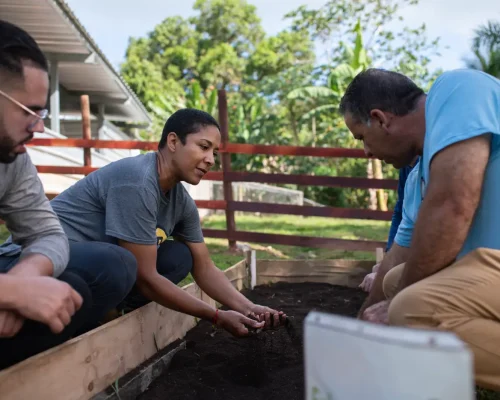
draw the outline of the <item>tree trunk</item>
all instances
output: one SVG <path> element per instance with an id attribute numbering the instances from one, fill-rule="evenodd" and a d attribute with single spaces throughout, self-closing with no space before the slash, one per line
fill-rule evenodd
<path id="1" fill-rule="evenodd" d="M 368 208 L 371 210 L 376 210 L 377 208 L 377 202 L 376 189 L 368 189 L 369 191 L 369 204 Z M 367 178 L 372 179 L 373 179 L 374 175 L 373 174 L 373 164 L 371 159 L 367 159 Z"/>
<path id="2" fill-rule="evenodd" d="M 387 202 L 384 190 L 382 189 L 378 189 L 377 191 L 377 195 L 378 209 L 382 211 L 387 211 Z M 383 179 L 382 165 L 380 160 L 376 159 L 373 159 L 373 166 L 374 178 L 377 179 Z"/>
<path id="3" fill-rule="evenodd" d="M 316 118 L 314 115 L 312 118 L 312 132 L 313 142 L 312 146 L 315 147 L 316 145 L 317 138 L 316 135 Z"/>
<path id="4" fill-rule="evenodd" d="M 287 107 L 289 112 L 291 128 L 292 128 L 292 132 L 294 140 L 294 145 L 296 146 L 300 146 L 300 141 L 298 132 L 297 119 L 295 114 L 293 110 L 293 106 L 294 106 L 293 102 L 287 103 Z"/>

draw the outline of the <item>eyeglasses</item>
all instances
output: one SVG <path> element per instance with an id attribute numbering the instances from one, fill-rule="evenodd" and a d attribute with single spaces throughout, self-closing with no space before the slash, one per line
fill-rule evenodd
<path id="1" fill-rule="evenodd" d="M 30 130 L 40 122 L 47 118 L 48 114 L 49 113 L 47 109 L 42 109 L 35 112 L 13 98 L 4 92 L 0 90 L 0 95 L 1 95 L 10 101 L 18 106 L 26 112 L 36 118 L 28 127 L 29 131 Z"/>

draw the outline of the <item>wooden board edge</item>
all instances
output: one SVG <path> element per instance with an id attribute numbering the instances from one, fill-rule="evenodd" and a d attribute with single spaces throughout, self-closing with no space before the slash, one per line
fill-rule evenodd
<path id="1" fill-rule="evenodd" d="M 98 393 L 96 396 L 92 397 L 92 400 L 134 400 L 146 390 L 150 386 L 152 382 L 168 370 L 173 357 L 177 352 L 186 348 L 186 342 L 182 342 L 181 344 L 147 366 L 129 380 L 123 384 L 113 393 L 109 394 L 105 392 Z"/>
<path id="2" fill-rule="evenodd" d="M 257 273 L 271 266 L 285 266 L 289 267 L 298 266 L 302 266 L 304 265 L 309 267 L 328 266 L 333 266 L 341 268 L 345 268 L 360 267 L 364 268 L 369 265 L 373 266 L 376 261 L 375 258 L 372 260 L 365 260 L 343 259 L 326 259 L 322 260 L 308 259 L 301 260 L 277 259 L 276 260 L 270 259 L 261 259 L 257 260 Z"/>
<path id="3" fill-rule="evenodd" d="M 332 260 L 257 260 L 257 285 L 263 285 L 281 282 L 298 283 L 309 282 L 326 283 L 350 287 L 357 287 L 361 282 L 366 273 L 370 272 L 375 262 L 371 260 L 357 260 L 336 259 Z"/>
<path id="4" fill-rule="evenodd" d="M 34 356 L 0 372 L 0 392 L 5 399 L 19 399 L 36 398 L 41 400 L 48 399 L 87 400 L 101 392 L 116 380 L 135 368 L 172 342 L 183 337 L 197 322 L 194 317 L 176 312 L 154 303 L 150 303 L 145 306 L 56 347 Z M 242 289 L 248 280 L 246 259 L 223 271 L 235 287 Z M 201 290 L 196 284 L 192 283 L 182 289 L 214 306 L 214 301 Z"/>

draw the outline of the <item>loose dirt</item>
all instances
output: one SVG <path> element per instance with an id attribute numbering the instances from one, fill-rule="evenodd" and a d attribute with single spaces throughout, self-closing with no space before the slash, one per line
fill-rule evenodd
<path id="1" fill-rule="evenodd" d="M 248 338 L 238 339 L 223 331 L 215 331 L 209 323 L 201 322 L 186 335 L 187 348 L 177 353 L 174 357 L 168 371 L 154 382 L 149 389 L 140 396 L 139 400 L 187 400 L 191 399 L 210 400 L 247 400 L 267 399 L 292 400 L 304 398 L 304 375 L 302 342 L 303 320 L 310 310 L 324 311 L 347 316 L 355 316 L 366 296 L 361 290 L 325 284 L 311 283 L 293 284 L 279 283 L 274 285 L 257 287 L 252 291 L 243 291 L 253 302 L 281 310 L 291 317 L 291 323 L 285 328 L 273 331 L 265 331 Z"/>

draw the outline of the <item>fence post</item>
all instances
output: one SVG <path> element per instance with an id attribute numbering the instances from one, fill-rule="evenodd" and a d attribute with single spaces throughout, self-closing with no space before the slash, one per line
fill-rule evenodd
<path id="1" fill-rule="evenodd" d="M 225 90 L 223 89 L 218 90 L 218 102 L 219 122 L 221 130 L 222 147 L 225 147 L 229 141 L 228 132 L 228 116 L 227 99 Z M 223 187 L 224 199 L 228 205 L 233 201 L 232 182 L 228 180 L 227 173 L 231 171 L 231 156 L 229 153 L 223 152 L 221 156 L 221 163 L 223 175 Z M 227 206 L 225 211 L 226 217 L 226 229 L 228 234 L 229 250 L 236 250 L 236 241 L 232 239 L 236 230 L 234 211 L 229 210 Z"/>
<path id="2" fill-rule="evenodd" d="M 91 129 L 90 110 L 89 95 L 82 95 L 81 98 L 82 127 L 82 138 L 86 140 L 91 140 Z M 91 166 L 91 148 L 83 148 L 83 164 L 86 168 Z"/>

